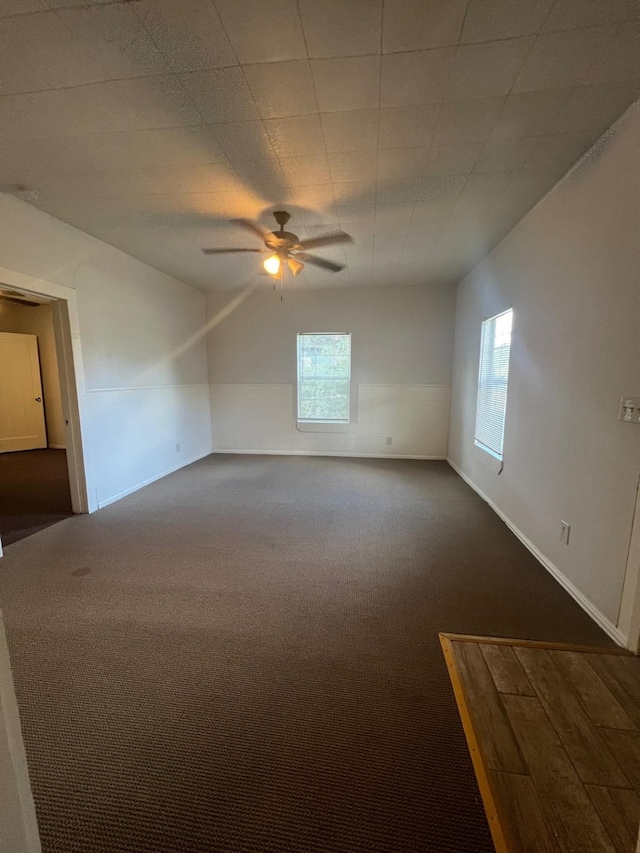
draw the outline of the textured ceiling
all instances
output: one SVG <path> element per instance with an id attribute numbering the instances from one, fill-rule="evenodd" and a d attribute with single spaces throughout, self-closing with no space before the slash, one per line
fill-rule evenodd
<path id="1" fill-rule="evenodd" d="M 36 206 L 201 289 L 230 289 L 244 282 L 260 267 L 258 255 L 203 256 L 200 246 L 257 246 L 257 240 L 225 223 L 230 217 L 258 217 L 271 226 L 270 211 L 285 205 L 293 215 L 289 228 L 303 238 L 337 226 L 353 234 L 356 244 L 317 253 L 347 262 L 347 268 L 334 276 L 309 266 L 297 282 L 310 287 L 412 284 L 455 281 L 491 248 L 640 94 L 640 18 L 638 0 L 136 0 L 126 3 L 103 0 L 2 0 L 0 4 L 0 186 L 28 185 L 41 191 Z"/>

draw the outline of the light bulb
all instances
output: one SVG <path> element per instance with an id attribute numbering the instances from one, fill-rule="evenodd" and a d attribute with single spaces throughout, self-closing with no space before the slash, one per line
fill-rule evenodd
<path id="1" fill-rule="evenodd" d="M 287 264 L 292 274 L 296 276 L 300 274 L 304 268 L 304 264 L 292 257 L 287 258 Z"/>
<path id="2" fill-rule="evenodd" d="M 280 259 L 277 254 L 273 254 L 266 259 L 263 263 L 264 268 L 269 274 L 274 276 L 277 275 L 280 269 Z"/>

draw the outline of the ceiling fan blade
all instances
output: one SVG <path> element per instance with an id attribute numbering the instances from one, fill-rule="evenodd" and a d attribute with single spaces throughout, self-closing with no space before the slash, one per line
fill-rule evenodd
<path id="1" fill-rule="evenodd" d="M 339 264 L 313 255 L 309 255 L 303 252 L 299 252 L 294 256 L 297 260 L 301 260 L 307 263 L 335 272 L 341 271 L 345 266 L 345 264 Z"/>
<path id="2" fill-rule="evenodd" d="M 215 254 L 236 253 L 242 253 L 246 252 L 257 253 L 263 253 L 267 250 L 262 249 L 252 248 L 204 248 L 201 250 L 204 254 L 211 255 Z"/>
<path id="3" fill-rule="evenodd" d="M 317 237 L 303 240 L 299 243 L 299 247 L 302 249 L 312 248 L 329 245 L 343 243 L 353 243 L 354 241 L 352 237 L 343 231 L 336 231 Z"/>
<path id="4" fill-rule="evenodd" d="M 229 220 L 230 223 L 246 230 L 263 240 L 264 240 L 268 230 L 264 229 L 256 223 L 247 219 L 241 218 L 239 219 L 235 219 Z"/>

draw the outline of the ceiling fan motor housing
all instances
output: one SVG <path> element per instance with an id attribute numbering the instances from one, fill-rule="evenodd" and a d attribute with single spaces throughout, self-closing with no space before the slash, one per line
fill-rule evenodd
<path id="1" fill-rule="evenodd" d="M 265 235 L 264 241 L 267 247 L 275 251 L 290 251 L 299 245 L 299 239 L 297 235 L 291 232 L 281 230 L 276 232 L 271 232 Z"/>

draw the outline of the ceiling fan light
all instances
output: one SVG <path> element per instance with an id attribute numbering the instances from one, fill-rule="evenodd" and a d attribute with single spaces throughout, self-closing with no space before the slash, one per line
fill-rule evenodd
<path id="1" fill-rule="evenodd" d="M 304 268 L 305 264 L 299 261 L 292 257 L 287 258 L 287 264 L 289 269 L 294 276 L 296 276 L 300 274 Z"/>
<path id="2" fill-rule="evenodd" d="M 273 254 L 266 259 L 263 263 L 264 268 L 269 274 L 274 276 L 278 274 L 281 264 L 280 259 L 277 254 Z"/>

